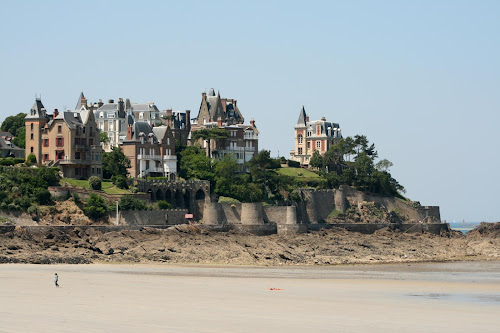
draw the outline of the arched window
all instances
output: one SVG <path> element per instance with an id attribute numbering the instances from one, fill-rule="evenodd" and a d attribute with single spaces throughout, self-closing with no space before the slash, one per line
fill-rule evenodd
<path id="1" fill-rule="evenodd" d="M 34 128 L 34 124 L 32 122 L 30 126 L 31 130 L 32 132 Z"/>

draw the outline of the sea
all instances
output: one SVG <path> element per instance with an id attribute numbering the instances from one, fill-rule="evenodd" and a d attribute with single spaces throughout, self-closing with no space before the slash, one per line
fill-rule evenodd
<path id="1" fill-rule="evenodd" d="M 471 230 L 477 227 L 481 222 L 449 222 L 451 229 L 455 230 L 460 231 L 465 234 Z"/>

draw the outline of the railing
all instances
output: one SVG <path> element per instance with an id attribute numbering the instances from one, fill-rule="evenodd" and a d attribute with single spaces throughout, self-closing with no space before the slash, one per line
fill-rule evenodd
<path id="1" fill-rule="evenodd" d="M 69 165 L 73 164 L 80 165 L 91 165 L 102 164 L 101 161 L 90 160 L 72 159 L 60 159 L 56 161 L 57 163 L 64 165 Z"/>
<path id="2" fill-rule="evenodd" d="M 139 154 L 138 156 L 137 154 L 137 159 L 142 160 L 160 160 L 163 158 L 159 155 L 149 155 Z"/>
<path id="3" fill-rule="evenodd" d="M 225 147 L 224 150 L 233 151 L 255 151 L 256 148 L 254 147 Z"/>
<path id="4" fill-rule="evenodd" d="M 163 158 L 163 160 L 177 160 L 177 156 L 175 155 L 164 155 Z"/>
<path id="5" fill-rule="evenodd" d="M 149 167 L 149 169 L 145 170 L 150 173 L 156 172 L 154 173 L 164 173 L 164 169 L 161 167 Z"/>

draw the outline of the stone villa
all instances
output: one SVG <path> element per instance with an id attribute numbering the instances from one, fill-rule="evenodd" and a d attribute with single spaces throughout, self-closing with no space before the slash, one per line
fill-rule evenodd
<path id="1" fill-rule="evenodd" d="M 315 150 L 318 150 L 322 156 L 328 151 L 330 147 L 342 138 L 341 131 L 339 124 L 326 121 L 325 117 L 323 117 L 319 120 L 310 121 L 309 117 L 306 113 L 304 106 L 302 106 L 297 123 L 294 128 L 295 130 L 295 149 L 290 151 L 290 159 L 298 162 L 302 165 L 307 166 L 309 165 L 309 161 Z"/>
<path id="2" fill-rule="evenodd" d="M 254 155 L 258 153 L 258 140 L 259 132 L 253 119 L 250 120 L 250 124 L 244 124 L 244 119 L 237 105 L 237 99 L 221 98 L 220 93 L 216 95 L 214 89 L 211 88 L 208 95 L 204 91 L 202 94 L 202 99 L 199 112 L 197 117 L 191 121 L 191 131 L 195 131 L 203 128 L 220 128 L 224 129 L 230 133 L 229 137 L 225 140 L 211 141 L 211 147 L 208 147 L 209 142 L 205 140 L 202 144 L 206 148 L 209 153 L 211 158 L 218 159 L 222 158 L 226 154 L 234 154 L 238 164 L 242 165 L 250 160 Z"/>
<path id="3" fill-rule="evenodd" d="M 58 167 L 65 178 L 82 178 L 86 179 L 94 175 L 102 178 L 102 150 L 99 140 L 99 133 L 92 110 L 87 104 L 82 94 L 76 110 L 60 112 L 56 109 L 50 116 L 38 97 L 25 119 L 26 137 L 26 144 L 25 155 L 34 154 L 38 163 Z"/>

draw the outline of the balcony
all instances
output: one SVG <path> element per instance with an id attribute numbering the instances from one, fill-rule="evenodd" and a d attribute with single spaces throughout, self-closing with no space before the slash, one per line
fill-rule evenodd
<path id="1" fill-rule="evenodd" d="M 140 160 L 156 160 L 161 161 L 162 159 L 161 155 L 149 155 L 139 154 L 138 156 L 137 154 L 137 159 Z"/>
<path id="2" fill-rule="evenodd" d="M 163 158 L 163 160 L 170 160 L 175 161 L 177 160 L 177 156 L 175 155 L 164 155 Z"/>
<path id="3" fill-rule="evenodd" d="M 164 169 L 161 167 L 149 167 L 149 169 L 145 170 L 149 173 L 162 173 L 162 174 L 164 173 Z"/>
<path id="4" fill-rule="evenodd" d="M 98 165 L 102 164 L 101 161 L 88 160 L 76 159 L 58 159 L 60 160 L 55 160 L 61 165 Z"/>
<path id="5" fill-rule="evenodd" d="M 233 151 L 244 152 L 242 151 L 254 152 L 256 148 L 254 147 L 225 147 L 224 151 L 225 150 L 229 151 Z"/>

